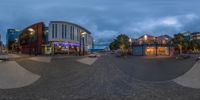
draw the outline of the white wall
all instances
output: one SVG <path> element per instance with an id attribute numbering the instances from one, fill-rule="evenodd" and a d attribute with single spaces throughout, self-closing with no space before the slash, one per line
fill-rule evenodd
<path id="1" fill-rule="evenodd" d="M 61 22 L 50 22 L 49 25 L 49 33 L 48 35 L 49 41 L 67 41 L 65 42 L 69 41 L 75 43 L 80 43 L 80 32 L 84 32 L 87 30 L 84 30 L 81 28 L 69 23 Z M 92 38 L 91 34 L 87 34 L 85 37 L 85 47 L 91 49 L 92 47 L 93 42 L 93 38 Z M 72 33 L 72 37 L 74 34 L 74 39 L 73 36 L 71 39 L 70 36 Z M 57 31 L 56 33 L 56 29 L 55 25 L 57 25 Z M 62 33 L 64 32 L 64 37 L 62 37 Z M 57 39 L 55 36 L 57 32 Z M 64 25 L 64 31 L 62 28 Z M 52 34 L 54 34 L 54 37 L 52 37 Z M 72 27 L 73 30 L 71 30 L 71 25 Z M 65 25 L 66 27 L 66 32 L 65 29 Z M 66 38 L 65 35 L 65 31 L 66 33 Z M 53 30 L 53 26 L 54 24 L 54 28 Z M 54 29 L 54 33 L 53 31 Z"/>

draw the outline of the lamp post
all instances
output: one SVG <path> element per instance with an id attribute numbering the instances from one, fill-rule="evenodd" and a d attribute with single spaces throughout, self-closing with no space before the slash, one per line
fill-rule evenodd
<path id="1" fill-rule="evenodd" d="M 132 39 L 130 37 L 129 39 L 129 47 L 131 47 L 132 43 Z"/>
<path id="2" fill-rule="evenodd" d="M 80 35 L 80 46 L 79 55 L 81 55 L 81 48 L 82 44 L 81 41 L 83 41 L 83 54 L 84 56 L 85 48 L 85 42 L 84 38 L 87 33 L 85 32 L 81 32 Z"/>
<path id="3" fill-rule="evenodd" d="M 15 52 L 19 53 L 18 52 L 18 39 L 16 37 L 15 42 Z"/>
<path id="4" fill-rule="evenodd" d="M 93 42 L 92 53 L 94 52 L 95 46 L 94 48 L 96 40 L 93 40 Z"/>
<path id="5" fill-rule="evenodd" d="M 145 43 L 147 43 L 148 37 L 147 35 L 144 35 L 144 39 Z"/>
<path id="6" fill-rule="evenodd" d="M 129 51 L 130 49 L 129 53 L 131 50 L 131 55 L 133 52 L 133 48 L 132 47 L 133 43 L 132 45 L 132 40 L 133 39 L 129 38 Z"/>
<path id="7" fill-rule="evenodd" d="M 32 40 L 34 33 L 35 35 L 35 30 L 31 28 L 29 28 L 28 30 L 29 32 L 30 38 L 29 42 L 30 40 L 29 45 L 30 45 L 29 50 L 29 54 L 30 56 L 32 52 L 31 48 L 33 43 L 33 38 Z"/>
<path id="8" fill-rule="evenodd" d="M 159 38 L 155 37 L 155 42 L 154 40 L 156 47 L 156 56 L 158 56 L 158 39 Z"/>

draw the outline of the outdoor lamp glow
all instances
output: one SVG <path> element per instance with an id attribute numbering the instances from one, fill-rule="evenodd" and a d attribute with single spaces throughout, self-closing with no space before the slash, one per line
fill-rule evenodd
<path id="1" fill-rule="evenodd" d="M 81 35 L 86 35 L 87 33 L 86 32 L 82 32 Z"/>
<path id="2" fill-rule="evenodd" d="M 30 28 L 29 27 L 28 31 L 32 32 L 36 31 L 34 29 Z"/>
<path id="3" fill-rule="evenodd" d="M 35 30 L 31 28 L 29 28 L 28 31 L 30 31 L 30 35 L 33 35 L 35 32 Z"/>
<path id="4" fill-rule="evenodd" d="M 132 41 L 132 39 L 130 37 L 129 40 L 130 44 Z"/>
<path id="5" fill-rule="evenodd" d="M 82 32 L 81 35 L 81 37 L 85 37 L 85 36 L 87 33 L 86 32 Z"/>
<path id="6" fill-rule="evenodd" d="M 144 40 L 146 41 L 148 39 L 147 35 L 144 35 Z"/>

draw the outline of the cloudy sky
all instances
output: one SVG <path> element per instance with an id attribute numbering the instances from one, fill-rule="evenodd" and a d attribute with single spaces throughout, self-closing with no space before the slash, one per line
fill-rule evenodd
<path id="1" fill-rule="evenodd" d="M 49 21 L 55 21 L 59 20 L 73 22 L 83 26 L 92 32 L 94 37 L 97 41 L 102 43 L 111 41 L 117 34 L 125 33 L 129 36 L 134 37 L 138 37 L 146 33 L 153 35 L 157 35 L 166 34 L 172 35 L 177 32 L 192 31 L 190 32 L 200 31 L 200 12 L 199 8 L 200 0 L 1 0 L 0 7 L 0 32 L 2 35 L 3 41 L 5 41 L 6 30 L 9 28 L 23 29 L 28 25 L 30 25 L 39 21 L 44 21 L 47 25 Z"/>

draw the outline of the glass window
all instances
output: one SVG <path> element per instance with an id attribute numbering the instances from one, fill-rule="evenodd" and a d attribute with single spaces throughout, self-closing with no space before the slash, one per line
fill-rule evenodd
<path id="1" fill-rule="evenodd" d="M 64 25 L 62 23 L 62 40 L 64 37 Z"/>
<path id="2" fill-rule="evenodd" d="M 67 25 L 65 25 L 65 40 L 67 37 Z"/>
<path id="3" fill-rule="evenodd" d="M 57 24 L 55 24 L 55 38 L 57 38 Z"/>
<path id="4" fill-rule="evenodd" d="M 52 38 L 54 38 L 54 24 L 52 24 Z"/>
<path id="5" fill-rule="evenodd" d="M 73 29 L 71 25 L 70 30 L 70 39 L 72 40 Z"/>

